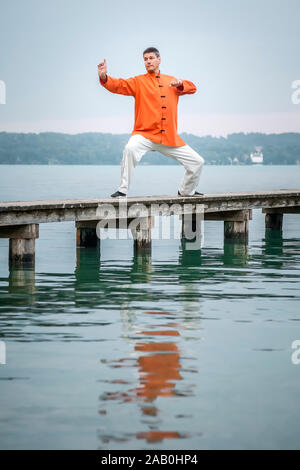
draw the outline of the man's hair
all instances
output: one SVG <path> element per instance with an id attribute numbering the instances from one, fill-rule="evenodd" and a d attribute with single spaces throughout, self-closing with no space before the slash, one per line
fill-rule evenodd
<path id="1" fill-rule="evenodd" d="M 155 53 L 157 57 L 160 57 L 160 54 L 157 48 L 153 47 L 149 47 L 143 51 L 143 57 L 144 55 L 144 54 L 153 52 L 154 53 Z"/>

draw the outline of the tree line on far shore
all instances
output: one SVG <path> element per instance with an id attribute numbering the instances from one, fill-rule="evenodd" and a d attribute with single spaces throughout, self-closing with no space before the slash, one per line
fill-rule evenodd
<path id="1" fill-rule="evenodd" d="M 14 133 L 0 132 L 0 164 L 84 164 L 119 165 L 122 157 L 122 151 L 130 136 L 129 134 L 90 133 L 68 134 L 50 132 L 38 133 Z M 185 142 L 203 156 L 207 164 L 219 164 L 223 165 L 238 164 L 251 164 L 250 153 L 255 151 L 255 147 L 262 147 L 264 164 L 282 165 L 300 164 L 300 133 L 265 134 L 259 133 L 237 133 L 231 134 L 226 137 L 199 136 L 184 133 L 180 135 Z M 140 164 L 170 165 L 178 163 L 172 159 L 152 151 L 145 156 Z"/>

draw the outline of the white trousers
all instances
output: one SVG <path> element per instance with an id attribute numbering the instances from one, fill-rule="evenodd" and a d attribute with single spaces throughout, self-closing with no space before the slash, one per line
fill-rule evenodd
<path id="1" fill-rule="evenodd" d="M 132 175 L 134 169 L 145 153 L 151 151 L 157 151 L 180 162 L 185 167 L 185 173 L 180 185 L 179 190 L 180 194 L 185 196 L 194 194 L 199 181 L 204 161 L 203 157 L 202 157 L 188 145 L 186 145 L 179 147 L 173 147 L 155 143 L 139 134 L 131 136 L 123 151 L 123 157 L 121 165 L 121 183 L 117 191 L 127 194 L 129 189 Z"/>

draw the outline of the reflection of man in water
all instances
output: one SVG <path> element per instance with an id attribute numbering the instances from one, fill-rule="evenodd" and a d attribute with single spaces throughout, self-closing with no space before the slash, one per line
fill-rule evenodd
<path id="1" fill-rule="evenodd" d="M 135 345 L 135 350 L 139 355 L 137 361 L 139 380 L 140 384 L 137 388 L 131 389 L 124 393 L 109 393 L 105 394 L 105 400 L 112 400 L 121 399 L 123 403 L 143 400 L 144 404 L 142 411 L 143 415 L 156 417 L 159 411 L 153 402 L 159 397 L 171 397 L 176 395 L 175 389 L 177 380 L 183 380 L 180 371 L 181 367 L 180 358 L 180 351 L 175 341 L 163 341 L 155 342 L 149 341 L 138 341 Z M 184 437 L 180 432 L 165 430 L 154 430 L 142 432 L 138 432 L 135 436 L 139 439 L 144 439 L 148 442 L 159 442 L 166 438 L 177 438 Z M 173 327 L 177 325 L 172 324 L 173 329 L 168 329 L 145 331 L 141 331 L 139 335 L 145 335 L 145 338 L 156 336 L 168 338 L 181 336 L 179 331 Z M 126 359 L 119 359 L 113 367 L 122 367 Z M 157 312 L 145 312 L 149 314 L 157 314 Z M 162 326 L 170 326 L 167 324 Z"/>
<path id="2" fill-rule="evenodd" d="M 136 389 L 137 396 L 143 398 L 147 403 L 152 402 L 161 396 L 168 397 L 175 395 L 175 391 L 176 381 L 183 379 L 180 373 L 180 356 L 178 348 L 175 342 L 138 342 L 135 347 L 135 351 L 139 351 L 143 353 L 138 359 L 140 380 L 141 386 Z M 137 439 L 145 439 L 149 442 L 157 442 L 161 441 L 165 438 L 178 438 L 182 436 L 176 431 L 163 431 L 151 431 L 141 432 L 137 434 Z M 169 331 L 141 332 L 146 335 L 175 336 L 179 336 L 178 330 L 167 330 Z M 151 407 L 145 406 L 141 409 L 144 415 L 149 415 L 156 416 L 159 411 L 157 407 Z"/>
<path id="3" fill-rule="evenodd" d="M 144 397 L 146 402 L 152 402 L 159 396 L 173 396 L 176 383 L 173 381 L 181 380 L 180 369 L 180 356 L 178 348 L 175 342 L 138 342 L 135 347 L 136 351 L 145 353 L 139 356 L 138 360 L 141 386 L 137 390 L 137 396 Z M 168 331 L 142 332 L 142 334 L 160 336 L 180 336 L 177 330 Z"/>
<path id="4" fill-rule="evenodd" d="M 111 197 L 123 197 L 127 195 L 129 188 L 132 174 L 135 167 L 146 152 L 157 151 L 176 160 L 184 166 L 185 173 L 178 191 L 178 196 L 197 195 L 203 194 L 195 191 L 199 181 L 204 159 L 181 139 L 177 132 L 177 106 L 179 96 L 196 93 L 196 86 L 191 82 L 160 73 L 159 67 L 161 60 L 159 51 L 153 47 L 149 47 L 143 53 L 144 62 L 147 73 L 127 79 L 118 79 L 107 75 L 107 66 L 105 58 L 98 66 L 98 74 L 101 85 L 111 92 L 135 97 L 135 122 L 132 134 L 124 150 L 121 168 L 121 182 L 119 188 Z"/>

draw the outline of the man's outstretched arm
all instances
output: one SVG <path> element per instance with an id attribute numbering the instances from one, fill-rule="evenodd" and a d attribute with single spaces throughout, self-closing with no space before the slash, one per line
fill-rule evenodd
<path id="1" fill-rule="evenodd" d="M 102 86 L 103 86 L 111 92 L 114 93 L 132 96 L 135 96 L 136 92 L 136 82 L 135 78 L 123 79 L 119 79 L 111 77 L 107 75 L 107 69 L 106 58 L 104 61 L 98 64 L 98 70 L 99 80 Z"/>
<path id="2" fill-rule="evenodd" d="M 190 81 L 187 80 L 173 79 L 170 84 L 170 86 L 175 87 L 176 87 L 176 94 L 180 96 L 181 95 L 187 94 L 191 94 L 195 93 L 197 89 L 195 85 Z"/>

